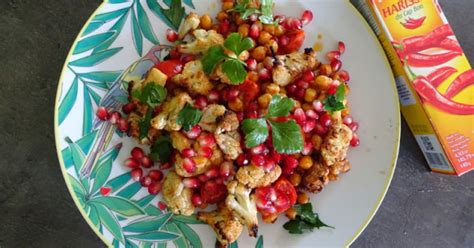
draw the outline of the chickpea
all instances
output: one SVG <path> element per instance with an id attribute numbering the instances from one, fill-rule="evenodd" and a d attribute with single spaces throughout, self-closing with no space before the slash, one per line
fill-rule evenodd
<path id="1" fill-rule="evenodd" d="M 268 43 L 272 38 L 272 35 L 269 33 L 265 31 L 262 31 L 260 34 L 259 38 L 258 39 L 258 43 L 262 45 L 264 45 Z"/>
<path id="2" fill-rule="evenodd" d="M 250 53 L 248 51 L 244 51 L 239 55 L 239 59 L 242 61 L 247 61 L 250 57 Z"/>
<path id="3" fill-rule="evenodd" d="M 282 36 L 285 32 L 285 30 L 283 26 L 279 25 L 278 25 L 275 27 L 274 34 L 277 38 L 278 37 Z"/>
<path id="4" fill-rule="evenodd" d="M 271 34 L 272 35 L 276 34 L 275 33 L 275 29 L 276 29 L 275 25 L 271 24 L 264 24 L 263 26 L 263 30 Z"/>
<path id="5" fill-rule="evenodd" d="M 247 79 L 248 79 L 254 82 L 257 82 L 259 79 L 258 73 L 255 71 L 250 71 L 249 73 L 248 71 Z"/>
<path id="6" fill-rule="evenodd" d="M 296 217 L 297 213 L 295 209 L 294 208 L 290 208 L 286 211 L 286 215 L 290 220 L 294 220 Z"/>
<path id="7" fill-rule="evenodd" d="M 249 31 L 250 25 L 248 24 L 243 24 L 239 26 L 238 31 L 242 36 L 243 37 L 247 37 L 249 33 Z"/>
<path id="8" fill-rule="evenodd" d="M 302 169 L 306 170 L 312 167 L 313 165 L 313 159 L 309 156 L 303 156 L 299 161 L 299 167 Z"/>
<path id="9" fill-rule="evenodd" d="M 260 31 L 263 29 L 263 25 L 262 24 L 259 20 L 255 22 L 255 23 Z"/>
<path id="10" fill-rule="evenodd" d="M 322 64 L 319 71 L 320 75 L 324 75 L 328 76 L 332 74 L 332 67 L 328 64 Z"/>
<path id="11" fill-rule="evenodd" d="M 273 84 L 269 84 L 265 89 L 265 92 L 270 94 L 273 95 L 279 93 L 280 91 L 281 90 L 279 85 L 274 83 L 271 83 Z"/>
<path id="12" fill-rule="evenodd" d="M 258 98 L 258 103 L 260 107 L 260 108 L 264 109 L 268 108 L 270 102 L 272 97 L 272 95 L 268 93 L 267 93 L 263 95 Z"/>
<path id="13" fill-rule="evenodd" d="M 203 29 L 208 30 L 212 28 L 212 23 L 213 25 L 212 21 L 213 22 L 211 17 L 210 16 L 206 14 L 206 15 L 201 16 L 200 21 L 200 25 Z"/>
<path id="14" fill-rule="evenodd" d="M 302 176 L 298 173 L 295 173 L 291 175 L 289 179 L 293 186 L 297 187 L 298 186 L 299 186 L 302 180 Z"/>
<path id="15" fill-rule="evenodd" d="M 294 110 L 295 109 L 302 107 L 301 106 L 301 105 L 300 101 L 293 99 L 295 104 Z"/>
<path id="16" fill-rule="evenodd" d="M 276 54 L 277 50 L 278 52 L 279 46 L 277 41 L 272 39 L 273 40 L 271 40 L 265 45 L 268 47 L 268 51 L 269 55 L 272 55 L 271 51 L 273 50 Z"/>
<path id="17" fill-rule="evenodd" d="M 320 76 L 317 76 L 314 82 L 316 86 L 318 89 L 323 90 L 328 89 L 330 84 L 332 83 L 332 79 L 328 77 L 323 75 L 318 75 Z"/>
<path id="18" fill-rule="evenodd" d="M 224 11 L 222 11 L 218 13 L 216 19 L 220 22 L 221 22 L 226 19 L 229 19 L 229 15 Z"/>
<path id="19" fill-rule="evenodd" d="M 254 58 L 259 62 L 263 61 L 266 56 L 266 48 L 262 46 L 258 46 L 260 47 L 256 47 L 252 52 L 252 55 L 250 55 Z"/>
<path id="20" fill-rule="evenodd" d="M 305 94 L 304 99 L 306 102 L 312 102 L 316 99 L 317 93 L 317 91 L 315 89 L 309 88 L 305 90 Z"/>
<path id="21" fill-rule="evenodd" d="M 298 194 L 297 198 L 297 202 L 300 204 L 305 204 L 309 202 L 309 198 L 307 194 L 305 192 L 301 192 L 303 193 Z"/>
<path id="22" fill-rule="evenodd" d="M 296 154 L 293 155 L 291 156 L 298 160 L 302 157 L 301 153 Z"/>
<path id="23" fill-rule="evenodd" d="M 236 112 L 240 112 L 243 111 L 243 104 L 242 100 L 238 99 L 240 98 L 236 98 L 232 100 L 228 103 L 229 108 L 234 111 Z"/>
<path id="24" fill-rule="evenodd" d="M 270 214 L 270 215 L 263 216 L 262 220 L 266 223 L 273 223 L 277 220 L 278 216 L 279 215 L 274 214 Z"/>
<path id="25" fill-rule="evenodd" d="M 313 135 L 311 138 L 311 143 L 313 144 L 313 148 L 318 151 L 322 148 L 321 147 L 323 140 L 321 136 L 317 135 Z"/>
<path id="26" fill-rule="evenodd" d="M 213 24 L 211 28 L 213 30 L 217 32 L 219 32 L 220 27 L 219 26 L 218 24 Z"/>
<path id="27" fill-rule="evenodd" d="M 282 95 L 285 95 L 286 97 L 287 93 L 287 92 L 285 88 L 280 88 L 280 92 L 278 92 Z"/>
<path id="28" fill-rule="evenodd" d="M 223 2 L 222 5 L 222 9 L 223 11 L 227 11 L 233 8 L 234 7 L 234 3 L 229 1 L 225 1 L 227 2 Z"/>
<path id="29" fill-rule="evenodd" d="M 348 107 L 347 105 L 345 109 L 341 111 L 341 114 L 343 118 L 349 115 L 350 115 L 350 110 L 349 105 Z"/>
<path id="30" fill-rule="evenodd" d="M 309 110 L 314 109 L 313 105 L 308 103 L 303 103 L 305 104 L 301 104 L 303 105 L 301 106 L 304 111 L 305 111 Z"/>
<path id="31" fill-rule="evenodd" d="M 234 20 L 237 25 L 241 25 L 245 23 L 246 21 L 242 19 L 240 13 L 236 13 L 234 19 Z"/>

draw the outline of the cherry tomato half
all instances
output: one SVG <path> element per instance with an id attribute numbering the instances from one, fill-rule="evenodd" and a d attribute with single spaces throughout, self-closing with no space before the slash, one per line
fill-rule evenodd
<path id="1" fill-rule="evenodd" d="M 243 100 L 245 100 L 245 102 L 250 102 L 256 99 L 256 98 L 259 93 L 259 89 L 260 91 L 258 84 L 250 80 L 245 80 L 245 82 L 237 87 L 237 90 L 240 91 L 241 95 L 243 96 Z"/>
<path id="2" fill-rule="evenodd" d="M 302 30 L 296 30 L 287 34 L 289 41 L 287 45 L 282 47 L 281 48 L 284 53 L 291 53 L 299 50 L 302 46 L 304 42 L 305 38 L 305 32 Z"/>
<path id="3" fill-rule="evenodd" d="M 219 203 L 220 202 L 224 201 L 227 196 L 227 189 L 225 185 L 223 184 L 218 184 L 216 181 L 212 180 L 211 181 L 207 181 L 201 188 L 200 192 L 202 200 L 206 203 L 211 204 Z"/>
<path id="4" fill-rule="evenodd" d="M 281 178 L 271 186 L 265 187 L 257 188 L 255 192 L 257 206 L 257 210 L 264 216 L 279 214 L 287 210 L 296 203 L 297 195 L 296 191 L 292 184 L 288 180 Z"/>
<path id="5" fill-rule="evenodd" d="M 183 68 L 183 64 L 180 60 L 174 59 L 170 59 L 172 60 L 168 60 L 160 62 L 155 65 L 155 69 L 156 68 L 166 75 L 169 78 L 171 78 L 178 74 L 182 72 Z"/>

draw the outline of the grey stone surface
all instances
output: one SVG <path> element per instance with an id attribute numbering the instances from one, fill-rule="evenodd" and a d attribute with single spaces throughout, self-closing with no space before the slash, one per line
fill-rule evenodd
<path id="1" fill-rule="evenodd" d="M 0 72 L 2 76 L 0 85 L 0 247 L 100 247 L 104 246 L 80 215 L 66 189 L 58 163 L 54 144 L 53 117 L 56 88 L 63 62 L 74 39 L 88 17 L 99 4 L 100 0 L 0 0 Z M 352 247 L 474 247 L 474 172 L 460 178 L 430 173 L 413 138 L 404 123 L 402 127 L 402 140 L 397 169 L 386 198 L 374 219 Z M 474 58 L 474 34 L 472 25 L 474 21 L 474 0 L 443 1 L 441 3 L 469 58 Z"/>

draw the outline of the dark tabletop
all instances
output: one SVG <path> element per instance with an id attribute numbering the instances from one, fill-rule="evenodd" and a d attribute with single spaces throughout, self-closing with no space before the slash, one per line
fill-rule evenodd
<path id="1" fill-rule="evenodd" d="M 0 113 L 0 247 L 100 247 L 105 246 L 82 218 L 66 188 L 56 155 L 53 127 L 54 102 L 57 84 L 63 63 L 78 32 L 96 7 L 100 4 L 100 0 L 0 0 Z M 371 223 L 352 247 L 474 247 L 474 172 L 461 177 L 440 175 L 429 172 L 421 153 L 405 123 L 403 123 L 400 152 L 397 168 L 391 186 L 381 207 Z M 474 57 L 474 0 L 439 0 L 469 59 Z"/>

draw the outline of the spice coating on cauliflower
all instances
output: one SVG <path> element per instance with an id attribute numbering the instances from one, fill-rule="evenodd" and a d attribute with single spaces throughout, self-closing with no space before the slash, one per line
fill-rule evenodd
<path id="1" fill-rule="evenodd" d="M 193 214 L 195 208 L 191 201 L 192 191 L 191 189 L 185 188 L 181 177 L 173 171 L 170 171 L 166 176 L 164 180 L 162 190 L 163 194 L 163 198 L 166 202 L 170 210 L 175 214 L 179 214 L 189 216 Z"/>
<path id="2" fill-rule="evenodd" d="M 229 193 L 226 199 L 226 204 L 229 209 L 233 210 L 235 215 L 240 219 L 241 223 L 246 225 L 248 229 L 249 236 L 256 237 L 258 233 L 258 225 L 257 210 L 255 200 L 255 195 L 251 194 L 252 190 L 237 181 L 231 181 L 227 186 Z"/>
<path id="3" fill-rule="evenodd" d="M 240 222 L 238 218 L 233 215 L 232 211 L 228 209 L 225 205 L 221 205 L 218 210 L 210 212 L 198 212 L 198 219 L 203 221 L 211 226 L 215 232 L 217 236 L 218 241 L 223 247 L 236 241 L 240 235 L 243 229 L 243 226 Z"/>
<path id="4" fill-rule="evenodd" d="M 196 29 L 193 33 L 196 39 L 192 42 L 185 44 L 178 45 L 177 48 L 180 53 L 197 55 L 206 52 L 211 47 L 216 45 L 220 45 L 224 44 L 224 39 L 222 35 L 213 30 L 208 31 L 201 29 Z"/>
<path id="5" fill-rule="evenodd" d="M 277 66 L 274 67 L 272 74 L 274 82 L 281 86 L 285 86 L 293 82 L 300 77 L 306 71 L 314 69 L 317 64 L 316 54 L 313 50 L 309 53 L 296 52 L 289 54 L 276 56 L 277 60 Z"/>
<path id="6" fill-rule="evenodd" d="M 196 13 L 192 12 L 185 18 L 185 19 L 178 32 L 178 39 L 181 40 L 191 31 L 196 29 L 199 27 L 200 21 L 199 17 Z"/>
<path id="7" fill-rule="evenodd" d="M 177 75 L 172 78 L 172 81 L 177 84 L 187 88 L 192 94 L 197 94 L 206 95 L 213 89 L 213 85 L 210 81 L 208 77 L 203 70 L 202 64 L 200 60 L 196 60 L 187 63 L 184 67 L 182 73 Z"/>
<path id="8" fill-rule="evenodd" d="M 178 94 L 174 97 L 164 103 L 162 112 L 152 119 L 151 124 L 154 129 L 160 130 L 165 129 L 168 131 L 179 131 L 182 126 L 177 123 L 177 119 L 180 112 L 184 107 L 188 103 L 192 103 L 192 98 L 186 93 L 183 92 Z"/>
<path id="9" fill-rule="evenodd" d="M 266 173 L 263 168 L 253 165 L 249 165 L 240 168 L 236 173 L 236 177 L 239 182 L 251 188 L 264 187 L 269 185 L 277 180 L 281 174 L 282 170 L 281 170 L 280 166 L 276 166 L 271 172 Z"/>
<path id="10" fill-rule="evenodd" d="M 331 166 L 337 163 L 345 160 L 352 136 L 352 132 L 350 128 L 345 125 L 341 123 L 335 123 L 330 129 L 328 134 L 325 138 L 321 148 L 321 155 L 325 163 L 329 166 Z"/>

